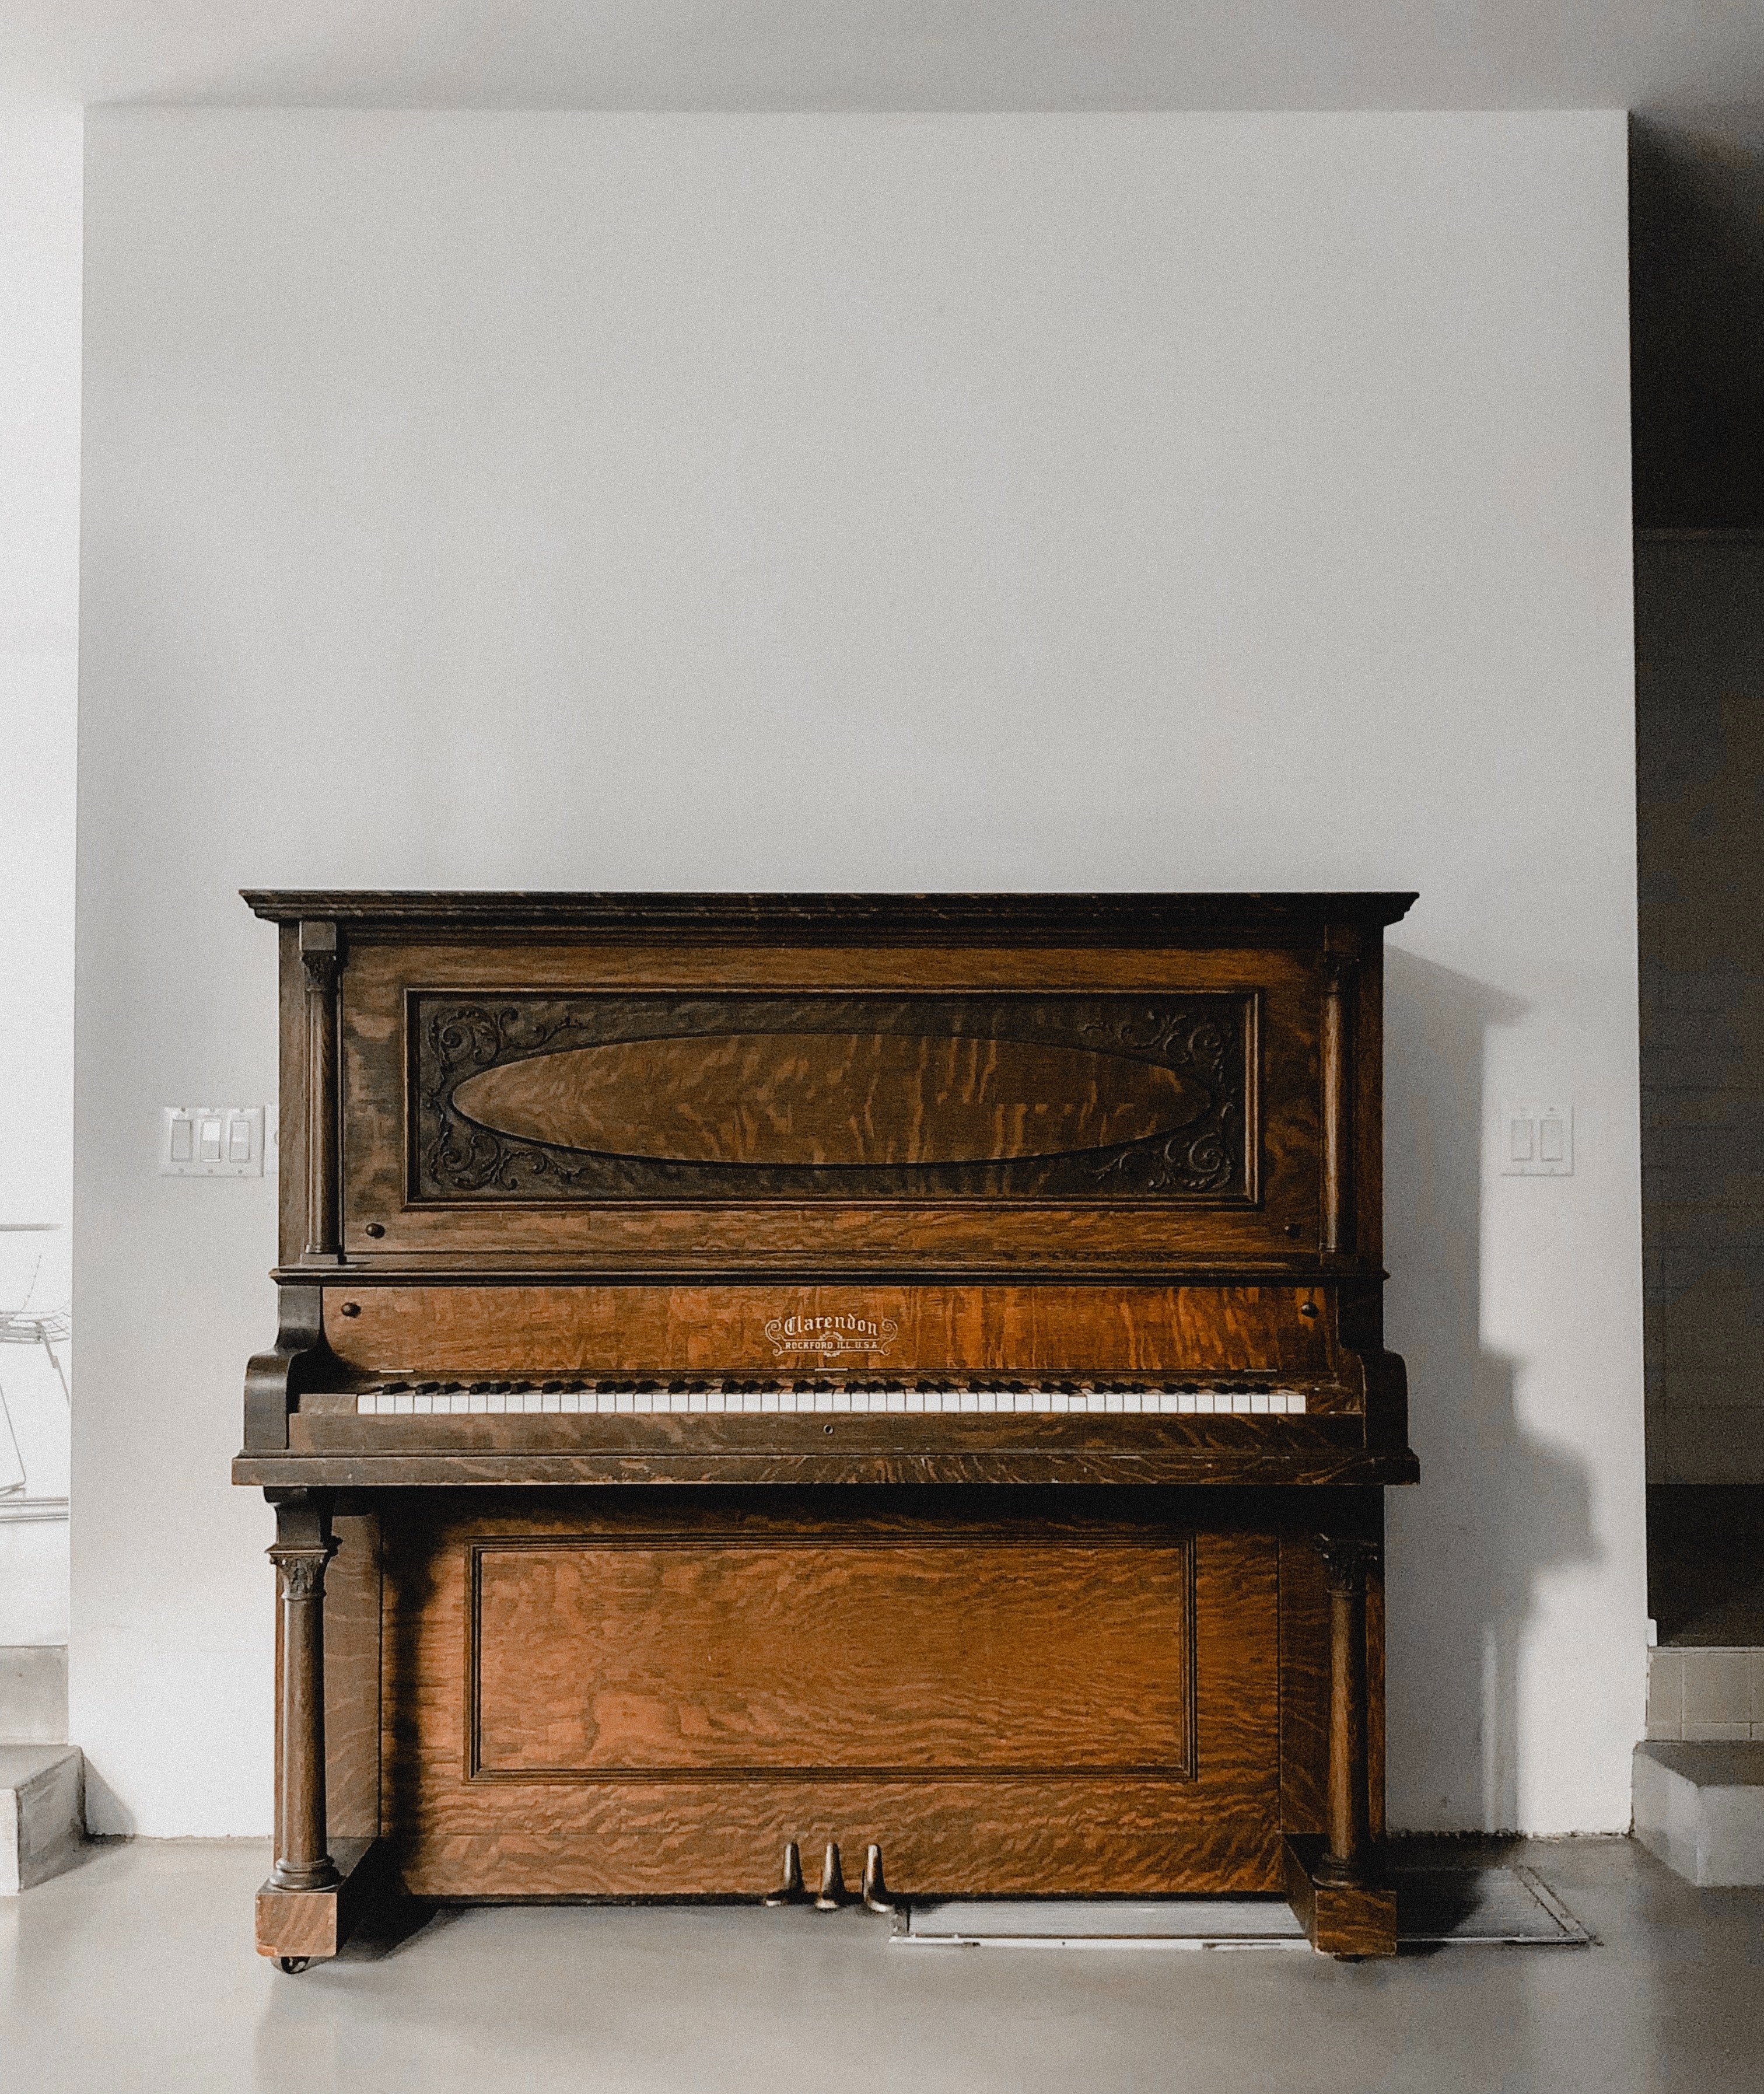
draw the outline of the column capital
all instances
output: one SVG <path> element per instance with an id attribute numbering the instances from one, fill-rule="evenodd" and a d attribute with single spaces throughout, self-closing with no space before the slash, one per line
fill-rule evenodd
<path id="1" fill-rule="evenodd" d="M 1364 1593 L 1369 1575 L 1382 1554 L 1379 1543 L 1365 1539 L 1319 1536 L 1315 1540 L 1325 1566 L 1328 1589 L 1333 1594 L 1351 1595 Z"/>
<path id="2" fill-rule="evenodd" d="M 290 1601 L 323 1597 L 325 1570 L 329 1559 L 336 1553 L 339 1544 L 334 1540 L 319 1547 L 272 1545 L 265 1552 L 277 1570 L 281 1596 Z"/>

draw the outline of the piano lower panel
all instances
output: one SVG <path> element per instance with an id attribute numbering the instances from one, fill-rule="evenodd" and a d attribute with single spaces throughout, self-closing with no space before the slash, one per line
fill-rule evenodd
<path id="1" fill-rule="evenodd" d="M 383 1516 L 381 1814 L 411 1892 L 435 1897 L 754 1896 L 776 1881 L 784 1841 L 797 1839 L 809 1865 L 836 1839 L 854 1866 L 874 1840 L 902 1891 L 1101 1893 L 1278 1889 L 1281 1823 L 1280 1546 L 1274 1530 L 1203 1531 L 1149 1519 L 1020 1520 L 859 1513 L 843 1520 L 746 1500 L 726 1510 L 603 1504 L 592 1510 L 457 1511 L 439 1522 L 388 1501 Z"/>

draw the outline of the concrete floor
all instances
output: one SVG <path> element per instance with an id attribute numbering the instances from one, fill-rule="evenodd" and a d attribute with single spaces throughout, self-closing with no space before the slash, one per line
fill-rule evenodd
<path id="1" fill-rule="evenodd" d="M 543 1908 L 442 1910 L 405 1940 L 366 1945 L 292 1979 L 259 1961 L 250 1948 L 251 1894 L 267 1862 L 259 1843 L 140 1843 L 92 1848 L 72 1874 L 0 1906 L 0 2082 L 25 2094 L 815 2094 L 887 2089 L 889 2094 L 1336 2094 L 1754 2093 L 1764 2079 L 1764 1891 L 1694 1892 L 1627 1840 L 1510 1845 L 1600 1938 L 1592 1948 L 1458 1948 L 1353 1967 L 1289 1952 L 1201 1953 L 889 1948 L 884 1922 L 861 1914 L 736 1909 Z"/>

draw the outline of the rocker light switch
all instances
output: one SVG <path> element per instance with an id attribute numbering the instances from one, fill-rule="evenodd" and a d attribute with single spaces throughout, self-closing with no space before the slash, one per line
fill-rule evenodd
<path id="1" fill-rule="evenodd" d="M 1574 1175 L 1573 1106 L 1561 1102 L 1545 1101 L 1505 1101 L 1501 1109 L 1501 1169 L 1502 1175 L 1563 1176 Z"/>
<path id="2" fill-rule="evenodd" d="M 198 1105 L 162 1107 L 159 1136 L 159 1171 L 162 1175 L 223 1177 L 262 1176 L 264 1173 L 266 1110 L 262 1106 L 220 1107 Z"/>

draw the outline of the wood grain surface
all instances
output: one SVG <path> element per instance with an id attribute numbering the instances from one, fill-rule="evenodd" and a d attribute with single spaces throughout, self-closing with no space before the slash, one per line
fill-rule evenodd
<path id="1" fill-rule="evenodd" d="M 783 1002 L 775 1017 L 748 1004 L 729 1012 L 723 1031 L 567 1045 L 495 1063 L 454 1083 L 446 1094 L 454 1111 L 484 1129 L 538 1144 L 617 1158 L 712 1166 L 898 1170 L 1045 1159 L 1148 1141 L 1189 1125 L 1208 1110 L 1210 1094 L 1193 1076 L 1172 1066 L 1070 1044 L 930 1031 L 938 1011 L 929 998 L 913 1005 L 923 1032 L 832 1031 L 821 1001 Z M 681 1024 L 680 999 L 659 998 L 652 1024 Z M 601 1001 L 580 998 L 563 1012 L 584 1011 L 578 1031 L 590 1031 Z M 852 1024 L 858 1014 L 841 1002 L 837 1013 Z"/>
<path id="2" fill-rule="evenodd" d="M 338 1549 L 326 1573 L 324 1610 L 324 1688 L 327 1795 L 329 1827 L 334 1838 L 370 1840 L 380 1832 L 381 1609 L 379 1522 L 371 1513 L 337 1518 L 333 1524 Z"/>
<path id="3" fill-rule="evenodd" d="M 1329 1365 L 1328 1319 L 1316 1314 L 1317 1290 L 1306 1285 L 921 1285 L 880 1284 L 852 1286 L 424 1284 L 418 1279 L 392 1287 L 348 1284 L 325 1288 L 324 1336 L 343 1368 L 354 1374 L 509 1375 L 541 1365 L 547 1374 L 610 1373 L 666 1377 L 670 1372 L 800 1372 L 823 1356 L 784 1348 L 767 1325 L 841 1317 L 893 1332 L 868 1344 L 836 1334 L 826 1362 L 893 1377 L 960 1371 L 1179 1374 L 1184 1371 L 1278 1371 L 1318 1375 Z"/>
<path id="4" fill-rule="evenodd" d="M 640 1491 L 708 1484 L 716 1488 L 945 1485 L 1092 1487 L 1333 1488 L 1394 1485 L 1415 1481 L 1419 1466 L 1413 1453 L 1317 1445 L 1281 1445 L 1272 1432 L 1257 1436 L 1260 1445 L 1212 1445 L 1186 1437 L 1107 1450 L 1082 1445 L 1000 1446 L 977 1451 L 916 1452 L 902 1448 L 814 1453 L 706 1445 L 680 1452 L 415 1452 L 401 1454 L 385 1447 L 402 1419 L 363 1421 L 363 1436 L 384 1433 L 380 1445 L 354 1451 L 238 1457 L 232 1466 L 233 1481 L 265 1488 L 376 1491 L 426 1488 L 637 1487 Z"/>
<path id="5" fill-rule="evenodd" d="M 1132 945 L 1090 949 L 934 949 L 637 945 L 606 942 L 376 941 L 353 945 L 341 980 L 345 1240 L 350 1258 L 551 1253 L 605 1270 L 743 1264 L 750 1271 L 800 1269 L 810 1244 L 823 1267 L 862 1271 L 894 1264 L 1167 1266 L 1173 1249 L 1262 1257 L 1318 1240 L 1317 1049 L 1321 958 L 1318 951 L 1249 944 L 1162 952 Z M 1227 1162 L 1217 1181 L 1171 1141 L 1123 1152 L 1135 1170 L 1006 1197 L 1015 1181 L 956 1177 L 940 1191 L 890 1184 L 868 1191 L 845 1172 L 814 1197 L 783 1177 L 744 1193 L 735 1180 L 695 1192 L 689 1176 L 670 1189 L 651 1174 L 640 1195 L 577 1197 L 566 1151 L 544 1149 L 502 1163 L 498 1135 L 445 1149 L 448 1168 L 432 1181 L 422 1075 L 410 1044 L 412 1010 L 439 997 L 489 1013 L 515 1007 L 497 993 L 517 987 L 529 998 L 631 992 L 676 1014 L 660 1030 L 704 1030 L 706 1008 L 767 988 L 812 998 L 873 995 L 910 986 L 922 997 L 1076 996 L 1101 991 L 1123 1011 L 1136 999 L 1162 1010 L 1174 998 L 1232 997 L 1253 1018 L 1244 1077 L 1220 1129 Z M 1039 1070 L 1036 1102 L 1075 1113 L 1088 1079 L 1071 1057 L 1064 1085 Z M 877 1123 L 892 1141 L 910 1121 L 902 1097 Z M 724 1111 L 717 1139 L 727 1155 L 745 1141 Z M 1044 1166 L 1003 1162 L 984 1171 L 1042 1172 Z M 437 1197 L 443 1180 L 460 1188 L 452 1201 Z"/>
<path id="6" fill-rule="evenodd" d="M 388 1539 L 385 1809 L 410 1888 L 433 1896 L 740 1896 L 769 1888 L 784 1840 L 882 1843 L 899 1888 L 1039 1892 L 1275 1888 L 1279 1879 L 1276 1544 L 1269 1532 L 1200 1536 L 1194 1546 L 1192 1754 L 1169 1702 L 1182 1692 L 1182 1540 L 1163 1525 L 1064 1521 L 1056 1538 L 967 1518 L 849 1520 L 845 1571 L 826 1520 L 796 1513 L 668 1514 L 667 1525 L 607 1505 L 589 1532 L 623 1544 L 636 1576 L 621 1580 L 610 1658 L 592 1656 L 589 1590 L 578 1578 L 567 1589 L 574 1618 L 516 1605 L 497 1618 L 504 1694 L 497 1751 L 594 1753 L 572 1664 L 636 1666 L 642 1705 L 613 1710 L 615 1749 L 669 1753 L 666 1779 L 613 1766 L 586 1781 L 509 1767 L 495 1780 L 471 1777 L 471 1571 L 474 1555 L 542 1543 L 574 1571 L 594 1557 L 576 1520 L 555 1510 L 415 1523 Z M 753 1710 L 724 1731 L 702 1696 L 719 1671 L 690 1616 L 657 1568 L 702 1553 L 708 1595 L 728 1589 L 737 1539 L 750 1544 L 757 1588 L 777 1619 L 814 1621 L 822 1676 L 800 1654 L 732 1652 L 728 1674 Z M 1000 1644 L 990 1655 L 950 1623 L 924 1630 L 922 1608 L 878 1618 L 870 1566 L 887 1561 L 883 1543 L 941 1587 L 959 1562 L 968 1589 L 945 1603 L 1000 1626 Z M 1087 1624 L 1075 1657 L 1049 1645 L 1040 1662 L 1054 1692 L 1045 1708 L 1009 1657 L 1031 1624 L 1070 1618 L 1067 1602 L 1032 1572 L 1038 1565 L 1107 1589 L 1120 1625 Z M 793 1760 L 766 1726 L 786 1716 L 819 1744 L 819 1762 Z M 1101 1638 L 1100 1666 L 1088 1713 L 1075 1705 L 1084 1653 Z M 1157 1774 L 1121 1773 L 1162 1740 L 1171 1758 Z M 1161 1564 L 1149 1600 L 1132 1595 L 1128 1566 Z M 916 1752 L 923 1763 L 897 1772 L 853 1770 L 852 1751 L 887 1768 Z M 523 1666 L 533 1685 L 531 1714 L 517 1709 Z M 991 1756 L 969 1774 L 962 1755 Z"/>
<path id="7" fill-rule="evenodd" d="M 519 1775 L 586 1779 L 670 1770 L 706 1774 L 911 1772 L 946 1778 L 983 1771 L 1192 1773 L 1193 1538 L 1072 1545 L 993 1542 L 546 1539 L 467 1544 L 469 1768 L 473 1778 Z"/>

